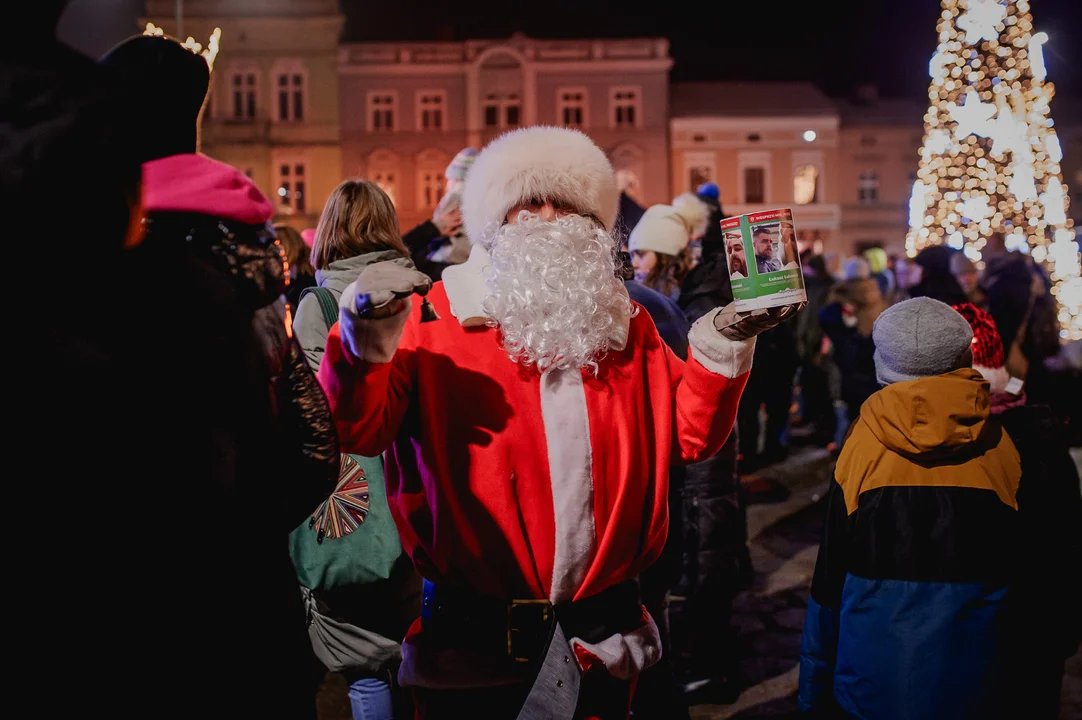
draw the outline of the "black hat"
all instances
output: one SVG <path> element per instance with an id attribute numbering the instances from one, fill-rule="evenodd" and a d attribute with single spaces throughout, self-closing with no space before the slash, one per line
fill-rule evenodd
<path id="1" fill-rule="evenodd" d="M 141 99 L 139 113 L 143 130 L 141 140 L 144 161 L 197 151 L 199 146 L 199 117 L 209 89 L 210 69 L 205 59 L 181 45 L 176 39 L 167 36 L 139 35 L 124 41 L 104 55 L 100 62 L 120 71 Z"/>

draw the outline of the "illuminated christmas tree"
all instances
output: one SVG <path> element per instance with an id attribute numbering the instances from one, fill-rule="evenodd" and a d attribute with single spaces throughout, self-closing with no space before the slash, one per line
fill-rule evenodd
<path id="1" fill-rule="evenodd" d="M 1060 168 L 1062 153 L 1050 111 L 1054 88 L 1047 79 L 1042 48 L 1049 36 L 1035 31 L 1027 0 L 943 0 L 938 29 L 939 45 L 930 63 L 930 106 L 926 115 L 924 143 L 910 202 L 910 226 L 906 248 L 911 255 L 928 245 L 946 243 L 979 263 L 990 233 L 1003 232 L 1009 249 L 1030 253 L 1049 273 L 1058 302 L 1063 338 L 1082 339 L 1082 281 L 1073 221 L 1067 216 L 1069 197 Z"/>

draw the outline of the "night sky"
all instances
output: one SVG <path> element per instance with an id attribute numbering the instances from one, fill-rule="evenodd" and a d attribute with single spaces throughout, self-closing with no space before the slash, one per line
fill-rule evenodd
<path id="1" fill-rule="evenodd" d="M 811 80 L 831 95 L 847 95 L 860 83 L 875 82 L 884 96 L 924 98 L 928 85 L 927 64 L 936 46 L 935 26 L 940 9 L 939 0 L 850 0 L 809 3 L 784 11 L 782 2 L 668 2 L 634 3 L 656 8 L 654 12 L 634 12 L 631 3 L 549 0 L 525 3 L 466 0 L 431 2 L 342 0 L 347 17 L 346 39 L 361 41 L 398 40 L 452 40 L 505 37 L 518 30 L 534 37 L 585 37 L 668 36 L 674 60 L 672 80 Z M 1078 0 L 1030 0 L 1036 27 L 1051 36 L 1045 50 L 1049 79 L 1055 82 L 1059 93 L 1082 98 L 1082 3 Z M 60 39 L 95 57 L 136 30 L 142 0 L 73 0 L 60 26 Z"/>

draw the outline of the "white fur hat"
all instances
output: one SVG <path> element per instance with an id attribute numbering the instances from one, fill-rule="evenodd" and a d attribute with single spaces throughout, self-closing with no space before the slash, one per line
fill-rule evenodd
<path id="1" fill-rule="evenodd" d="M 679 255 L 688 245 L 693 228 L 692 224 L 693 220 L 682 215 L 678 209 L 668 205 L 659 204 L 649 207 L 631 232 L 627 242 L 629 251 L 649 251 L 674 256 Z"/>
<path id="2" fill-rule="evenodd" d="M 482 150 L 467 176 L 462 201 L 463 220 L 471 243 L 483 245 L 488 233 L 503 224 L 508 211 L 521 202 L 535 198 L 565 203 L 599 219 L 607 230 L 612 230 L 617 214 L 619 197 L 613 168 L 602 150 L 588 137 L 579 131 L 561 127 L 535 126 L 509 132 L 495 139 Z"/>

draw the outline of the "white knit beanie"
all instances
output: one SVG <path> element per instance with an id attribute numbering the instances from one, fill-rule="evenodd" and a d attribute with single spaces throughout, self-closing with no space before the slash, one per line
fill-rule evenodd
<path id="1" fill-rule="evenodd" d="M 630 234 L 628 241 L 629 251 L 648 251 L 673 256 L 678 255 L 688 246 L 692 229 L 688 219 L 672 206 L 659 204 L 648 208 Z"/>

